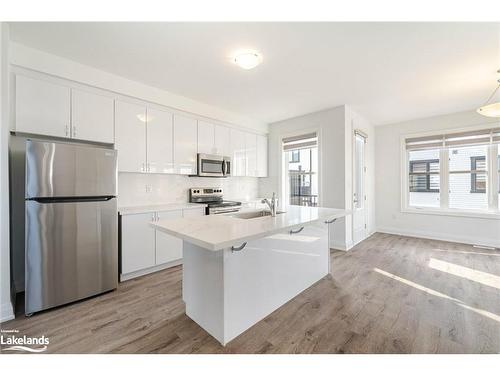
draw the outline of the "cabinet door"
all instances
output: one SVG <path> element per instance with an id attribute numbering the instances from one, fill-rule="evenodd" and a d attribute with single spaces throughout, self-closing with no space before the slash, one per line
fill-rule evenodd
<path id="1" fill-rule="evenodd" d="M 125 274 L 155 266 L 155 230 L 148 224 L 154 220 L 154 213 L 141 213 L 143 214 L 123 215 L 121 219 L 122 226 L 121 231 L 121 273 Z"/>
<path id="2" fill-rule="evenodd" d="M 173 115 L 170 113 L 156 109 L 148 108 L 147 111 L 147 171 L 154 173 L 174 173 L 173 162 Z"/>
<path id="3" fill-rule="evenodd" d="M 156 230 L 156 265 L 162 264 L 178 260 L 182 258 L 182 247 L 183 245 L 182 240 L 166 233 Z M 162 211 L 157 213 L 158 220 L 165 220 L 178 218 L 182 218 L 182 210 L 177 210 L 173 211 Z"/>
<path id="4" fill-rule="evenodd" d="M 257 177 L 267 177 L 268 173 L 268 140 L 267 136 L 257 135 Z"/>
<path id="5" fill-rule="evenodd" d="M 59 137 L 70 137 L 70 88 L 44 81 L 17 75 L 15 78 L 15 128 L 16 132 L 35 134 Z"/>
<path id="6" fill-rule="evenodd" d="M 197 120 L 192 118 L 186 117 L 176 114 L 174 114 L 174 173 L 190 175 L 188 174 L 196 174 L 197 168 Z"/>
<path id="7" fill-rule="evenodd" d="M 183 210 L 183 216 L 184 218 L 189 217 L 196 217 L 205 216 L 205 207 L 201 208 L 187 209 Z"/>
<path id="8" fill-rule="evenodd" d="M 215 126 L 210 123 L 202 121 L 198 121 L 198 153 L 211 154 L 215 154 L 215 147 L 214 143 L 215 133 Z"/>
<path id="9" fill-rule="evenodd" d="M 223 156 L 231 156 L 230 139 L 230 130 L 228 127 L 217 125 L 215 125 L 215 154 Z"/>
<path id="10" fill-rule="evenodd" d="M 246 176 L 246 162 L 245 139 L 245 134 L 241 131 L 235 129 L 231 129 L 230 134 L 231 144 L 231 154 L 233 167 L 232 170 L 232 176 Z"/>
<path id="11" fill-rule="evenodd" d="M 257 135 L 249 133 L 245 133 L 245 139 L 246 161 L 246 176 L 253 176 L 253 177 L 257 176 Z"/>
<path id="12" fill-rule="evenodd" d="M 71 99 L 72 103 L 71 117 L 72 133 L 72 138 L 105 143 L 114 143 L 114 113 L 113 106 L 114 102 L 112 98 L 100 95 L 72 89 Z"/>
<path id="13" fill-rule="evenodd" d="M 146 108 L 143 106 L 119 101 L 115 101 L 115 146 L 118 151 L 118 171 L 123 172 L 145 172 L 146 156 Z"/>

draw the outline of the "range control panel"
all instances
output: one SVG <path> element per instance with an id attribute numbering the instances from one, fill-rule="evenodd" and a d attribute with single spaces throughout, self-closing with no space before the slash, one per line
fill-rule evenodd
<path id="1" fill-rule="evenodd" d="M 223 195 L 223 191 L 222 188 L 190 188 L 189 191 L 189 201 L 193 203 L 207 202 L 221 200 Z"/>

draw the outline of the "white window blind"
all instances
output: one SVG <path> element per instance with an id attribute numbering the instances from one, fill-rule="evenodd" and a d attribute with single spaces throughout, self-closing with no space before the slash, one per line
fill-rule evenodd
<path id="1" fill-rule="evenodd" d="M 283 150 L 287 151 L 296 150 L 315 147 L 317 146 L 317 134 L 314 132 L 296 136 L 284 138 L 283 141 Z"/>
<path id="2" fill-rule="evenodd" d="M 418 150 L 447 147 L 468 146 L 486 144 L 500 143 L 500 127 L 496 128 L 492 128 L 472 131 L 452 133 L 437 134 L 432 136 L 414 137 L 407 138 L 405 142 L 407 150 Z"/>

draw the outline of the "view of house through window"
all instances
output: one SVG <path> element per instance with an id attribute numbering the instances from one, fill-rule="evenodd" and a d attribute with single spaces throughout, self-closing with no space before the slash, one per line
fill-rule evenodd
<path id="1" fill-rule="evenodd" d="M 440 207 L 440 153 L 439 149 L 430 149 L 428 150 L 418 150 L 409 152 L 409 200 L 410 206 L 435 207 Z"/>
<path id="2" fill-rule="evenodd" d="M 283 148 L 285 156 L 285 160 L 287 185 L 286 191 L 288 196 L 288 203 L 292 205 L 311 206 L 318 206 L 318 155 L 317 138 L 316 133 L 312 133 L 301 136 L 291 137 L 283 139 Z"/>
<path id="3" fill-rule="evenodd" d="M 408 182 L 408 207 L 423 207 L 446 208 L 457 210 L 493 211 L 498 210 L 499 205 L 489 191 L 491 185 L 495 185 L 494 181 L 498 181 L 500 187 L 500 157 L 498 129 L 485 129 L 476 131 L 411 138 L 406 139 Z"/>

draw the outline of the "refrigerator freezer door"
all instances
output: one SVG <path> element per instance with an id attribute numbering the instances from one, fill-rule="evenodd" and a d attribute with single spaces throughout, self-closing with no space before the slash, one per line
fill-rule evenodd
<path id="1" fill-rule="evenodd" d="M 25 310 L 27 314 L 64 304 L 117 288 L 118 279 L 118 246 L 116 197 L 107 200 L 63 203 L 41 203 L 34 200 L 26 201 L 26 235 Z"/>
<path id="2" fill-rule="evenodd" d="M 99 196 L 116 196 L 116 182 L 117 178 L 116 165 L 116 150 L 95 147 L 52 142 L 26 140 L 26 198 L 45 197 Z"/>

